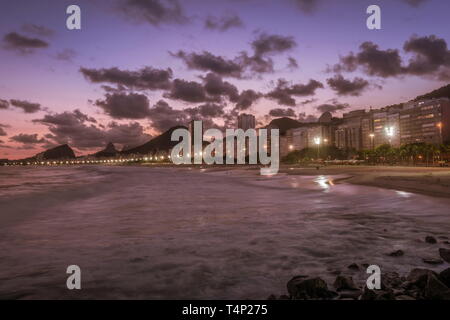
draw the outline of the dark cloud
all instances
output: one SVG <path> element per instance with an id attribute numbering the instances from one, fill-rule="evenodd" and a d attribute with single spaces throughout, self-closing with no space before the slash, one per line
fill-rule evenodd
<path id="1" fill-rule="evenodd" d="M 37 103 L 33 103 L 28 101 L 12 99 L 11 101 L 10 99 L 10 104 L 15 107 L 22 109 L 25 113 L 33 113 L 37 112 L 41 110 L 41 105 Z"/>
<path id="2" fill-rule="evenodd" d="M 349 108 L 349 105 L 345 103 L 339 103 L 338 101 L 334 100 L 333 99 L 332 103 L 324 104 L 317 106 L 316 108 L 319 112 L 323 113 L 327 112 L 334 113 L 338 111 L 341 111 L 346 109 Z"/>
<path id="3" fill-rule="evenodd" d="M 21 29 L 22 29 L 22 31 L 27 33 L 32 34 L 37 36 L 48 37 L 52 36 L 54 33 L 54 31 L 49 28 L 46 27 L 41 25 L 31 24 L 24 24 Z"/>
<path id="4" fill-rule="evenodd" d="M 296 100 L 291 96 L 307 96 L 314 95 L 316 90 L 320 88 L 325 88 L 321 82 L 312 79 L 306 84 L 295 84 L 293 85 L 284 79 L 279 79 L 276 88 L 265 95 L 267 98 L 275 100 L 280 104 L 291 106 L 296 106 Z"/>
<path id="5" fill-rule="evenodd" d="M 450 77 L 450 51 L 445 40 L 434 35 L 421 37 L 415 36 L 406 41 L 403 48 L 405 52 L 414 55 L 407 63 L 403 63 L 398 49 L 379 50 L 379 46 L 371 42 L 365 42 L 360 46 L 360 50 L 357 54 L 351 53 L 348 55 L 340 58 L 340 63 L 329 69 L 328 71 L 341 72 L 352 72 L 360 68 L 367 74 L 371 76 L 377 76 L 385 78 L 407 75 L 422 75 L 437 78 L 444 81 Z"/>
<path id="6" fill-rule="evenodd" d="M 241 65 L 247 70 L 249 70 L 249 74 L 246 76 L 249 77 L 252 75 L 257 75 L 265 73 L 274 73 L 274 63 L 272 59 L 268 57 L 258 56 L 257 55 L 249 56 L 246 52 L 242 52 L 236 59 L 239 63 Z"/>
<path id="7" fill-rule="evenodd" d="M 0 125 L 0 136 L 7 136 L 7 134 L 5 130 L 4 131 L 4 127 L 1 123 Z"/>
<path id="8" fill-rule="evenodd" d="M 172 84 L 172 88 L 171 88 L 170 92 L 164 94 L 164 97 L 174 100 L 180 100 L 193 103 L 203 102 L 207 101 L 207 97 L 205 89 L 202 84 L 194 81 L 188 81 L 180 79 L 175 79 Z"/>
<path id="9" fill-rule="evenodd" d="M 310 13 L 316 10 L 319 0 L 294 0 L 294 1 L 300 9 L 301 10 L 306 13 Z"/>
<path id="10" fill-rule="evenodd" d="M 38 138 L 38 134 L 24 134 L 23 133 L 10 137 L 10 141 L 17 142 L 24 144 L 41 144 L 46 142 L 47 141 L 43 138 Z"/>
<path id="11" fill-rule="evenodd" d="M 125 124 L 119 124 L 115 122 L 112 122 L 107 125 L 106 130 L 104 130 L 104 141 L 116 143 L 124 145 L 126 144 L 133 145 L 139 145 L 144 143 L 150 140 L 152 136 L 144 132 L 144 128 L 137 122 L 133 122 Z"/>
<path id="12" fill-rule="evenodd" d="M 72 62 L 74 58 L 75 58 L 77 54 L 75 50 L 71 49 L 65 49 L 60 52 L 56 54 L 55 58 L 58 60 L 70 62 Z"/>
<path id="13" fill-rule="evenodd" d="M 82 149 L 101 148 L 109 142 L 123 144 L 138 145 L 149 140 L 151 136 L 145 133 L 143 128 L 138 122 L 133 122 L 126 124 L 119 124 L 114 121 L 103 127 L 95 125 L 90 117 L 78 110 L 72 112 L 68 112 L 53 114 L 47 114 L 41 119 L 32 120 L 33 122 L 43 124 L 47 126 L 50 133 L 45 136 L 50 142 L 58 145 L 66 143 L 78 149 Z"/>
<path id="14" fill-rule="evenodd" d="M 273 117 L 290 117 L 295 118 L 296 116 L 296 111 L 291 108 L 284 109 L 280 108 L 274 108 L 276 109 L 272 109 L 269 111 L 269 115 Z"/>
<path id="15" fill-rule="evenodd" d="M 281 53 L 292 49 L 297 46 L 297 44 L 293 37 L 289 36 L 283 36 L 274 34 L 270 35 L 265 33 L 261 33 L 251 44 L 254 51 L 254 55 L 258 57 L 262 57 L 267 55 L 271 55 Z"/>
<path id="16" fill-rule="evenodd" d="M 203 79 L 204 84 L 204 88 L 207 94 L 212 97 L 216 97 L 216 100 L 220 99 L 221 96 L 227 96 L 231 102 L 237 102 L 239 95 L 238 89 L 232 84 L 228 82 L 223 80 L 220 76 L 212 73 L 208 73 Z"/>
<path id="17" fill-rule="evenodd" d="M 251 44 L 253 51 L 252 55 L 243 50 L 238 56 L 231 60 L 220 56 L 216 56 L 206 51 L 200 53 L 188 53 L 181 51 L 171 55 L 182 60 L 186 64 L 188 68 L 203 71 L 211 71 L 225 77 L 233 77 L 238 78 L 249 77 L 255 74 L 270 73 L 274 71 L 274 63 L 270 56 L 282 53 L 292 49 L 297 45 L 293 37 L 277 35 L 269 35 L 265 33 L 259 35 Z"/>
<path id="18" fill-rule="evenodd" d="M 341 75 L 336 75 L 332 78 L 327 79 L 328 85 L 339 95 L 345 96 L 346 95 L 357 96 L 361 95 L 362 91 L 363 91 L 369 87 L 369 82 L 361 78 L 357 77 L 352 80 L 346 79 Z"/>
<path id="19" fill-rule="evenodd" d="M 404 2 L 414 7 L 418 7 L 419 6 L 429 0 L 401 0 Z"/>
<path id="20" fill-rule="evenodd" d="M 404 45 L 405 52 L 414 54 L 414 56 L 409 62 L 407 69 L 408 74 L 421 75 L 433 74 L 440 70 L 448 72 L 450 67 L 450 52 L 448 49 L 446 41 L 442 38 L 438 38 L 434 35 L 423 37 L 412 36 Z M 441 70 L 446 68 L 448 70 Z"/>
<path id="21" fill-rule="evenodd" d="M 258 100 L 262 97 L 262 94 L 250 89 L 251 90 L 245 90 L 241 92 L 237 101 L 236 105 L 236 109 L 241 111 L 245 110 L 249 108 Z"/>
<path id="22" fill-rule="evenodd" d="M 313 99 L 315 98 L 311 99 L 308 99 L 301 102 L 300 103 L 301 105 L 305 105 L 313 103 L 317 101 L 317 99 Z"/>
<path id="23" fill-rule="evenodd" d="M 299 113 L 297 121 L 305 123 L 317 122 L 318 120 L 317 116 L 309 114 L 308 116 L 305 112 L 301 112 L 303 113 Z"/>
<path id="24" fill-rule="evenodd" d="M 385 50 L 380 50 L 378 46 L 371 42 L 365 42 L 360 45 L 360 50 L 358 54 L 351 53 L 347 56 L 341 57 L 340 64 L 335 65 L 331 70 L 338 73 L 342 71 L 351 72 L 355 71 L 358 67 L 362 67 L 365 73 L 372 76 L 379 76 L 384 78 L 401 75 L 404 71 L 400 55 L 398 50 L 391 49 Z"/>
<path id="25" fill-rule="evenodd" d="M 205 28 L 212 30 L 217 30 L 223 32 L 224 32 L 232 28 L 238 28 L 243 26 L 243 23 L 241 19 L 238 15 L 232 14 L 234 15 L 226 15 L 219 18 L 218 17 L 210 16 L 206 18 L 205 23 Z"/>
<path id="26" fill-rule="evenodd" d="M 288 57 L 288 65 L 287 67 L 292 70 L 294 69 L 298 69 L 299 67 L 298 63 L 296 59 L 292 57 Z"/>
<path id="27" fill-rule="evenodd" d="M 197 107 L 184 109 L 184 113 L 185 112 L 191 116 L 191 118 L 196 119 L 215 118 L 221 117 L 225 114 L 224 110 L 224 106 L 213 103 L 207 103 Z"/>
<path id="28" fill-rule="evenodd" d="M 0 99 L 0 109 L 8 109 L 9 107 L 9 102 L 6 100 Z"/>
<path id="29" fill-rule="evenodd" d="M 179 58 L 186 64 L 189 69 L 205 71 L 210 71 L 218 74 L 222 76 L 230 77 L 241 78 L 244 68 L 241 64 L 237 62 L 232 60 L 228 60 L 220 56 L 216 56 L 206 51 L 201 52 L 203 53 L 187 53 L 183 51 L 180 51 L 171 55 L 178 58 Z"/>
<path id="30" fill-rule="evenodd" d="M 125 94 L 127 93 L 113 93 L 111 94 L 106 94 L 105 99 L 96 101 L 95 105 L 103 109 L 104 112 L 111 117 L 117 119 L 143 119 L 148 117 L 150 111 L 148 98 L 144 95 L 135 93 Z"/>
<path id="31" fill-rule="evenodd" d="M 114 68 L 102 69 L 96 69 L 80 68 L 80 72 L 90 81 L 94 83 L 110 83 L 118 85 L 122 85 L 128 88 L 133 89 L 149 90 L 168 89 L 170 86 L 170 80 L 172 77 L 172 69 L 155 69 L 150 67 L 146 67 L 140 70 L 136 71 L 121 70 L 115 67 Z"/>
<path id="32" fill-rule="evenodd" d="M 120 11 L 132 20 L 139 22 L 145 22 L 155 26 L 158 26 L 164 24 L 183 24 L 189 21 L 184 12 L 179 0 L 122 0 L 120 3 Z"/>
<path id="33" fill-rule="evenodd" d="M 40 39 L 36 38 L 30 38 L 19 34 L 15 32 L 12 32 L 7 34 L 3 37 L 4 47 L 9 50 L 14 50 L 19 52 L 23 54 L 28 54 L 33 53 L 35 49 L 46 48 L 50 45 L 48 43 Z"/>
<path id="34" fill-rule="evenodd" d="M 172 108 L 166 101 L 160 99 L 155 105 L 151 107 L 149 114 L 149 118 L 151 122 L 153 128 L 160 132 L 166 131 L 172 127 L 182 124 L 187 124 L 188 120 L 187 114 L 181 110 L 177 110 Z"/>

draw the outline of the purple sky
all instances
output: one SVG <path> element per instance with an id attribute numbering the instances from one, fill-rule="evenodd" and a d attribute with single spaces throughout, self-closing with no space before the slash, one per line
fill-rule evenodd
<path id="1" fill-rule="evenodd" d="M 19 158 L 33 155 L 48 147 L 68 142 L 80 155 L 99 149 L 109 141 L 122 145 L 136 145 L 148 140 L 150 136 L 193 118 L 203 118 L 209 126 L 231 125 L 237 113 L 244 112 L 255 114 L 261 123 L 269 121 L 271 116 L 287 115 L 295 118 L 320 115 L 322 111 L 331 110 L 338 116 L 347 110 L 383 106 L 406 101 L 450 82 L 450 52 L 447 47 L 450 37 L 448 22 L 449 1 L 433 0 L 196 0 L 93 0 L 73 1 L 49 0 L 31 1 L 16 0 L 0 2 L 0 158 Z M 65 26 L 66 6 L 77 3 L 82 9 L 82 30 L 68 31 Z M 366 28 L 366 7 L 376 3 L 382 8 L 382 30 L 372 31 Z"/>

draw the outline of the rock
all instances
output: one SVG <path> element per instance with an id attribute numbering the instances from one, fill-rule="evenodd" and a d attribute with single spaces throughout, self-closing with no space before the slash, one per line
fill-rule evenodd
<path id="1" fill-rule="evenodd" d="M 395 300 L 416 300 L 416 299 L 410 296 L 406 295 L 400 295 L 398 296 L 397 297 L 396 295 Z"/>
<path id="2" fill-rule="evenodd" d="M 387 272 L 382 276 L 381 281 L 381 289 L 385 290 L 387 288 L 399 288 L 402 284 L 402 282 L 404 282 L 398 273 L 394 272 Z"/>
<path id="3" fill-rule="evenodd" d="M 444 244 L 450 245 L 450 241 L 443 241 Z"/>
<path id="4" fill-rule="evenodd" d="M 448 268 L 440 272 L 439 276 L 438 276 L 440 281 L 444 283 L 446 286 L 450 288 L 450 268 Z"/>
<path id="5" fill-rule="evenodd" d="M 319 277 L 297 276 L 291 279 L 287 284 L 287 289 L 292 299 L 297 299 L 301 300 L 306 299 L 330 299 L 334 298 L 337 294 L 329 290 L 326 282 Z"/>
<path id="6" fill-rule="evenodd" d="M 435 265 L 442 264 L 443 262 L 444 261 L 440 259 L 428 258 L 422 258 L 423 262 L 428 264 Z"/>
<path id="7" fill-rule="evenodd" d="M 445 261 L 449 263 L 450 263 L 450 249 L 442 248 L 440 248 L 439 251 L 440 257 Z"/>
<path id="8" fill-rule="evenodd" d="M 335 281 L 333 285 L 337 291 L 348 290 L 359 290 L 359 289 L 354 283 L 352 277 L 347 277 L 339 275 L 340 276 L 337 276 Z"/>
<path id="9" fill-rule="evenodd" d="M 419 268 L 414 268 L 409 274 L 407 278 L 407 280 L 410 284 L 422 289 L 425 288 L 428 278 L 429 275 L 437 275 L 431 270 Z"/>
<path id="10" fill-rule="evenodd" d="M 387 254 L 388 256 L 395 257 L 403 256 L 404 255 L 404 251 L 402 250 L 398 250 L 394 251 L 390 253 Z"/>
<path id="11" fill-rule="evenodd" d="M 331 270 L 329 271 L 330 273 L 331 274 L 336 276 L 341 274 L 342 272 L 339 270 Z"/>
<path id="12" fill-rule="evenodd" d="M 350 264 L 347 268 L 353 270 L 358 270 L 360 269 L 358 265 L 355 263 Z"/>
<path id="13" fill-rule="evenodd" d="M 426 242 L 430 244 L 436 244 L 437 242 L 436 238 L 435 238 L 432 236 L 426 236 L 425 241 Z"/>
<path id="14" fill-rule="evenodd" d="M 450 300 L 450 289 L 444 284 L 434 275 L 429 275 L 428 278 L 425 289 L 425 297 L 426 299 L 435 300 Z"/>
<path id="15" fill-rule="evenodd" d="M 362 292 L 361 290 L 350 290 L 348 291 L 343 291 L 339 292 L 339 300 L 344 300 L 348 299 L 352 300 L 356 300 L 361 296 Z"/>
<path id="16" fill-rule="evenodd" d="M 393 290 L 372 290 L 365 287 L 364 290 L 363 294 L 360 296 L 360 300 L 395 300 L 395 297 L 392 291 Z"/>

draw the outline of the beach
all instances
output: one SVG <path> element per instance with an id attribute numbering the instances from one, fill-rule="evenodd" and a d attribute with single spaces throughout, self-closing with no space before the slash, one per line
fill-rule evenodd
<path id="1" fill-rule="evenodd" d="M 444 176 L 445 169 L 423 169 L 418 176 L 410 169 L 393 168 L 387 175 L 371 167 L 325 168 L 318 169 L 283 166 L 277 176 L 260 176 L 256 166 L 229 168 L 154 166 L 92 166 L 14 167 L 0 168 L 0 299 L 263 299 L 286 292 L 286 284 L 293 277 L 300 275 L 319 276 L 329 283 L 333 282 L 337 274 L 351 276 L 358 285 L 364 285 L 367 275 L 364 269 L 349 269 L 349 265 L 379 265 L 383 271 L 406 275 L 412 268 L 421 267 L 440 272 L 450 266 L 445 262 L 431 266 L 424 259 L 438 259 L 440 247 L 447 248 L 450 227 L 448 216 L 449 199 L 396 189 L 393 183 L 391 189 L 369 186 L 377 177 L 398 176 L 417 179 L 417 185 L 428 174 Z M 70 291 L 66 287 L 68 265 L 79 265 L 82 273 L 81 290 Z M 427 236 L 433 236 L 438 242 L 432 245 L 424 241 Z M 373 180 L 359 182 L 370 170 Z M 402 256 L 388 255 L 397 250 L 404 252 Z"/>
<path id="2" fill-rule="evenodd" d="M 301 166 L 283 165 L 280 169 L 280 173 L 292 175 L 347 175 L 341 181 L 358 185 L 362 185 L 399 190 L 427 195 L 437 197 L 450 197 L 450 168 L 442 167 L 413 167 L 391 166 L 353 166 L 349 165 L 345 166 L 320 166 L 318 170 L 315 166 L 304 167 L 306 166 Z"/>

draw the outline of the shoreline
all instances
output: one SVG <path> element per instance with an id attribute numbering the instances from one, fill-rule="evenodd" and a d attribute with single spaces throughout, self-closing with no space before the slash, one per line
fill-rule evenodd
<path id="1" fill-rule="evenodd" d="M 318 169 L 314 166 L 291 165 L 283 164 L 280 167 L 279 174 L 308 176 L 335 175 L 345 175 L 346 177 L 335 179 L 333 183 L 345 183 L 382 188 L 425 195 L 435 197 L 446 198 L 450 198 L 450 168 L 430 167 L 379 166 L 364 166 L 338 165 L 322 166 Z M 205 170 L 211 172 L 235 170 L 254 171 L 257 176 L 257 171 L 261 167 L 257 165 L 195 165 L 177 166 L 172 164 L 162 165 L 144 165 L 142 166 L 161 167 L 170 167 L 193 170 L 191 169 Z"/>

